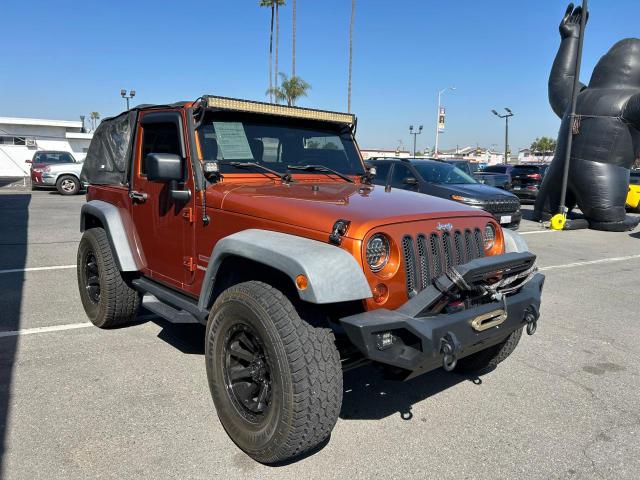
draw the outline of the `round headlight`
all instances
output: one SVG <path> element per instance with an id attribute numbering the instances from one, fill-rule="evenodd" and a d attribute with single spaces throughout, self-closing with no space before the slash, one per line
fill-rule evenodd
<path id="1" fill-rule="evenodd" d="M 369 266 L 373 272 L 377 272 L 383 269 L 389 261 L 390 249 L 390 244 L 388 238 L 382 234 L 376 234 L 369 239 L 366 246 L 366 259 Z"/>
<path id="2" fill-rule="evenodd" d="M 494 247 L 496 239 L 496 231 L 494 225 L 491 223 L 487 223 L 485 227 L 484 234 L 484 248 L 487 253 Z"/>

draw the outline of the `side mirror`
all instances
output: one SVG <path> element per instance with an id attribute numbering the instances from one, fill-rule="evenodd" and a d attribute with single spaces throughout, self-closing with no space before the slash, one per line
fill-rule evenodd
<path id="1" fill-rule="evenodd" d="M 145 160 L 147 173 L 147 177 L 149 181 L 163 182 L 180 181 L 183 177 L 183 167 L 182 158 L 176 154 L 160 153 L 151 153 L 146 156 Z"/>
<path id="2" fill-rule="evenodd" d="M 25 160 L 25 163 L 27 164 L 31 164 L 34 162 L 31 160 Z"/>
<path id="3" fill-rule="evenodd" d="M 410 186 L 414 186 L 418 185 L 418 182 L 416 178 L 414 177 L 407 177 L 403 179 L 403 184 Z"/>
<path id="4" fill-rule="evenodd" d="M 164 182 L 169 184 L 169 191 L 171 198 L 177 202 L 184 203 L 188 202 L 191 197 L 191 191 L 188 189 L 178 189 L 178 182 L 183 181 L 183 161 L 180 155 L 164 153 L 150 153 L 145 158 L 147 174 L 147 180 L 157 182 Z"/>

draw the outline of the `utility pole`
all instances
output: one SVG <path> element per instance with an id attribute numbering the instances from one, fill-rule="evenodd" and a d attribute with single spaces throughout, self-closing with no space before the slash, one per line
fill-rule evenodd
<path id="1" fill-rule="evenodd" d="M 417 135 L 421 134 L 423 129 L 423 125 L 420 125 L 417 131 L 414 131 L 414 129 L 413 125 L 410 125 L 409 129 L 409 133 L 414 136 L 413 145 L 413 157 L 416 157 L 416 145 Z"/>
<path id="2" fill-rule="evenodd" d="M 129 99 L 133 98 L 136 94 L 135 90 L 130 90 L 129 94 L 127 96 L 127 92 L 126 89 L 121 89 L 120 93 L 122 98 L 126 100 L 126 109 L 129 110 Z"/>
<path id="3" fill-rule="evenodd" d="M 436 123 L 436 130 L 435 145 L 434 158 L 438 158 L 439 137 L 440 131 L 439 125 L 440 121 L 441 99 L 442 94 L 449 89 L 453 91 L 457 88 L 454 86 L 450 86 L 439 91 L 438 94 L 437 110 Z"/>
<path id="4" fill-rule="evenodd" d="M 503 117 L 505 120 L 505 147 L 504 160 L 504 164 L 508 164 L 508 152 L 509 148 L 508 139 L 508 128 L 509 123 L 508 122 L 510 117 L 514 116 L 514 114 L 509 108 L 505 107 L 504 110 L 508 113 L 504 114 L 499 114 L 496 110 L 492 110 L 493 114 L 502 119 Z"/>

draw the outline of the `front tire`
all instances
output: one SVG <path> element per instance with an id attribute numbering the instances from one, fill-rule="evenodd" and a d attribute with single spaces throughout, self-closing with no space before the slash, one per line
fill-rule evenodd
<path id="1" fill-rule="evenodd" d="M 94 228 L 84 232 L 78 248 L 77 261 L 77 274 L 80 297 L 87 316 L 95 326 L 102 328 L 113 328 L 130 322 L 135 319 L 140 302 L 140 296 L 138 292 L 129 287 L 123 278 L 114 257 L 105 231 L 101 228 Z"/>
<path id="2" fill-rule="evenodd" d="M 328 438 L 338 418 L 342 401 L 342 373 L 340 360 L 331 330 L 313 327 L 301 319 L 289 300 L 278 290 L 262 282 L 251 281 L 231 287 L 222 293 L 211 310 L 206 333 L 205 356 L 208 381 L 217 413 L 223 426 L 233 441 L 252 458 L 262 463 L 277 463 L 293 458 L 316 447 Z"/>
<path id="3" fill-rule="evenodd" d="M 496 366 L 507 358 L 516 348 L 522 335 L 523 328 L 519 328 L 513 332 L 504 340 L 498 344 L 458 360 L 455 371 L 461 373 L 484 373 L 493 370 Z"/>
<path id="4" fill-rule="evenodd" d="M 75 195 L 79 193 L 80 189 L 80 181 L 75 177 L 71 175 L 63 175 L 58 179 L 56 183 L 56 187 L 58 191 L 61 195 Z"/>

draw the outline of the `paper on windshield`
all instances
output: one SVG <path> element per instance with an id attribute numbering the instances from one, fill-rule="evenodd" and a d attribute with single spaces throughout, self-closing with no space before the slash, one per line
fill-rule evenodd
<path id="1" fill-rule="evenodd" d="M 216 133 L 218 147 L 224 160 L 237 160 L 254 161 L 248 140 L 241 122 L 212 122 Z"/>

